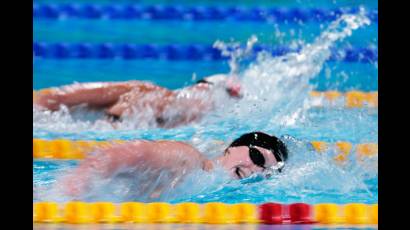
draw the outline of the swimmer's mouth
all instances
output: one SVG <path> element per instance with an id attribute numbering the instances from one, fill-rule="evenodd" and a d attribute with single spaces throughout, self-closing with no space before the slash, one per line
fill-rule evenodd
<path id="1" fill-rule="evenodd" d="M 239 179 L 243 179 L 244 178 L 241 174 L 242 172 L 239 167 L 236 167 L 235 169 L 235 173 Z"/>
<path id="2" fill-rule="evenodd" d="M 244 96 L 237 90 L 235 90 L 231 88 L 226 88 L 227 93 L 232 97 L 235 98 L 240 99 Z"/>

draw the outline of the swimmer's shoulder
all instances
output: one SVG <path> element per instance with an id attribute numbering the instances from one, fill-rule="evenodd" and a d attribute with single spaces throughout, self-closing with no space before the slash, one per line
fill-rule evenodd
<path id="1" fill-rule="evenodd" d="M 170 148 L 168 149 L 173 150 L 185 152 L 193 152 L 198 151 L 196 148 L 191 145 L 187 143 L 182 141 L 168 140 L 158 140 L 150 142 L 155 145 L 160 146 L 165 149 Z"/>
<path id="2" fill-rule="evenodd" d="M 134 140 L 127 142 L 125 142 L 136 147 L 141 147 L 145 146 L 147 147 L 160 149 L 179 150 L 185 150 L 189 149 L 193 150 L 196 149 L 192 146 L 184 142 L 179 141 L 167 140 L 144 140 L 140 139 L 138 140 Z"/>
<path id="3" fill-rule="evenodd" d="M 130 81 L 123 82 L 123 84 L 126 84 L 137 89 L 146 89 L 144 90 L 151 89 L 156 89 L 163 88 L 149 81 L 144 81 L 132 80 Z"/>
<path id="4" fill-rule="evenodd" d="M 141 148 L 145 148 L 161 150 L 165 152 L 167 152 L 167 154 L 171 154 L 174 152 L 179 154 L 180 153 L 184 153 L 190 155 L 196 155 L 203 156 L 202 153 L 193 146 L 185 142 L 172 140 L 134 140 L 129 143 L 134 147 Z"/>

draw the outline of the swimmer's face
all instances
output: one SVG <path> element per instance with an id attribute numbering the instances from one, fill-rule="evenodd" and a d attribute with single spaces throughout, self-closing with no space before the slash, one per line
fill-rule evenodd
<path id="1" fill-rule="evenodd" d="M 215 87 L 219 87 L 224 88 L 230 97 L 238 99 L 238 98 L 242 98 L 243 94 L 242 96 L 240 81 L 235 77 L 233 77 L 223 74 L 218 74 L 202 79 L 209 83 L 210 84 Z"/>
<path id="2" fill-rule="evenodd" d="M 226 90 L 230 97 L 235 98 L 242 98 L 243 95 L 242 94 L 240 81 L 237 78 L 233 77 L 229 77 L 228 79 L 227 77 L 223 84 Z"/>
<path id="3" fill-rule="evenodd" d="M 225 150 L 224 160 L 222 162 L 224 168 L 228 170 L 231 176 L 236 179 L 241 179 L 246 178 L 256 173 L 262 173 L 268 168 L 277 164 L 275 157 L 271 151 L 257 146 L 251 147 L 257 150 L 252 150 L 247 146 L 240 146 L 236 147 L 230 147 Z M 252 158 L 250 151 L 254 151 Z"/>

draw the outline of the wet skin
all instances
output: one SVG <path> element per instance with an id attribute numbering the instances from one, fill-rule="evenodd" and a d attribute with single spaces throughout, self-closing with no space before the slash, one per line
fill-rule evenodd
<path id="1" fill-rule="evenodd" d="M 128 173 L 131 178 L 134 173 L 143 172 L 149 170 L 151 173 L 147 175 L 147 181 L 154 181 L 162 171 L 166 171 L 169 177 L 169 180 L 161 182 L 150 195 L 151 198 L 158 198 L 164 189 L 173 188 L 183 180 L 184 176 L 194 170 L 203 170 L 210 173 L 216 164 L 220 164 L 233 179 L 240 179 L 248 177 L 255 173 L 264 171 L 263 168 L 254 164 L 249 156 L 249 151 L 248 147 L 244 146 L 228 148 L 223 155 L 211 160 L 207 158 L 199 151 L 190 145 L 182 142 L 174 141 L 148 141 L 138 140 L 100 149 L 82 161 L 76 169 L 58 182 L 63 188 L 66 195 L 76 197 L 87 192 L 90 188 L 90 183 L 96 175 L 103 178 L 108 178 L 113 176 L 120 171 Z M 260 150 L 265 159 L 265 167 L 269 167 L 276 164 L 276 159 L 270 151 L 259 147 L 255 147 Z"/>
<path id="2" fill-rule="evenodd" d="M 203 83 L 188 87 L 178 91 L 172 91 L 167 89 L 150 83 L 137 81 L 129 81 L 131 82 L 111 83 L 107 82 L 101 83 L 91 83 L 75 84 L 45 91 L 41 91 L 35 95 L 33 103 L 39 107 L 53 111 L 58 110 L 62 104 L 69 107 L 86 104 L 88 108 L 104 110 L 107 115 L 115 117 L 124 117 L 132 115 L 134 113 L 143 113 L 148 110 L 153 112 L 154 119 L 157 121 L 158 126 L 166 128 L 170 128 L 189 123 L 198 120 L 207 112 L 213 109 L 213 102 L 209 100 L 209 85 Z"/>

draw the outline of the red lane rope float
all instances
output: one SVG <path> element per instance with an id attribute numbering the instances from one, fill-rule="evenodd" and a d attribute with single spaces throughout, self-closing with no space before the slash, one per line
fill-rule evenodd
<path id="1" fill-rule="evenodd" d="M 200 204 L 190 202 L 175 204 L 171 204 L 164 202 L 145 203 L 135 202 L 116 203 L 104 202 L 99 202 L 89 203 L 77 201 L 72 201 L 64 204 L 60 204 L 53 202 L 37 202 L 33 204 L 33 222 L 38 223 L 61 223 L 80 224 L 91 223 L 95 224 L 104 223 L 180 223 L 215 224 L 250 223 L 273 224 L 325 224 L 374 225 L 378 224 L 378 204 L 371 204 L 351 203 L 343 205 L 331 204 L 331 203 L 311 205 L 304 203 L 283 204 L 277 203 L 266 203 L 259 205 L 249 203 L 227 204 L 219 202 L 215 202 Z"/>

